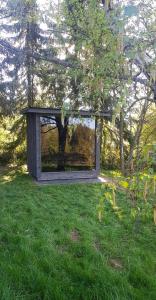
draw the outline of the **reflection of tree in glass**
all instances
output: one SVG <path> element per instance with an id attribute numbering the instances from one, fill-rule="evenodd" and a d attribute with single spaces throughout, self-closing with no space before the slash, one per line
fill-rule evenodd
<path id="1" fill-rule="evenodd" d="M 84 122 L 80 123 L 80 119 L 78 118 L 65 117 L 62 123 L 61 115 L 50 118 L 41 118 L 41 143 L 42 163 L 43 169 L 51 171 L 79 170 L 91 169 L 95 168 L 95 131 L 94 122 L 89 123 L 87 118 Z"/>
<path id="2" fill-rule="evenodd" d="M 60 160 L 59 158 L 58 163 L 57 169 L 60 170 L 64 171 L 65 169 L 65 151 L 67 135 L 68 126 L 69 118 L 67 117 L 64 118 L 64 124 L 63 124 L 61 116 L 57 116 L 56 119 L 56 123 L 58 131 L 58 142 L 59 150 L 58 148 Z"/>
<path id="3" fill-rule="evenodd" d="M 71 147 L 71 151 L 76 153 L 77 157 L 77 162 L 79 159 L 79 164 L 86 164 L 86 165 L 91 167 L 95 162 L 94 163 L 95 157 L 95 131 L 85 125 L 80 124 L 76 126 L 76 127 L 72 134 L 71 138 L 69 142 Z"/>
<path id="4" fill-rule="evenodd" d="M 43 137 L 43 134 L 50 132 L 56 129 L 58 130 L 57 135 L 57 141 L 55 137 L 55 142 L 53 145 L 51 138 L 47 141 L 49 148 L 49 154 L 55 153 L 53 150 L 55 144 L 55 150 L 57 145 L 58 158 L 57 165 L 57 169 L 60 170 L 64 171 L 65 169 L 64 164 L 65 166 L 65 156 L 64 158 L 66 142 L 67 134 L 68 122 L 69 118 L 67 117 L 64 118 L 64 122 L 62 122 L 62 120 L 61 115 L 58 115 L 58 116 L 42 118 L 42 122 L 41 127 L 49 127 L 41 131 Z M 44 146 L 44 140 L 43 138 L 42 143 Z M 53 134 L 50 134 L 50 138 L 52 135 Z"/>

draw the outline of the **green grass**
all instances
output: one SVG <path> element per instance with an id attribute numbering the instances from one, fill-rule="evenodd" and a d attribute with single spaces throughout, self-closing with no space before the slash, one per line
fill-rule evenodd
<path id="1" fill-rule="evenodd" d="M 102 192 L 100 184 L 54 185 L 36 185 L 29 176 L 20 172 L 15 173 L 11 171 L 5 175 L 1 174 L 0 185 L 0 279 L 0 300 L 26 299 L 43 300 L 84 300 L 126 300 L 130 299 L 149 300 L 156 300 L 156 229 L 152 221 L 152 213 L 144 220 L 133 220 L 130 216 L 130 206 L 123 192 L 117 193 L 117 202 L 122 212 L 122 218 L 118 218 L 108 203 L 106 204 L 103 223 L 98 221 L 96 208 Z"/>

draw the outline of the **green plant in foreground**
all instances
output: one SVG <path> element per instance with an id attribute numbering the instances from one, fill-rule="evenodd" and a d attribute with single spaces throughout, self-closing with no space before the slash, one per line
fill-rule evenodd
<path id="1" fill-rule="evenodd" d="M 155 216 L 155 204 L 156 186 L 156 177 L 150 169 L 148 174 L 144 173 L 137 173 L 131 177 L 128 178 L 123 181 L 120 181 L 119 185 L 123 188 L 124 188 L 127 193 L 129 199 L 132 207 L 131 210 L 131 215 L 134 219 L 136 218 L 140 218 L 144 219 L 149 218 L 152 214 L 153 209 L 154 211 L 154 216 Z M 154 222 L 156 225 L 156 217 L 155 217 L 154 218 Z"/>
<path id="2" fill-rule="evenodd" d="M 103 186 L 102 191 L 100 198 L 99 203 L 97 206 L 98 218 L 100 222 L 101 222 L 104 217 L 104 215 L 106 203 L 108 203 L 112 206 L 111 207 L 118 217 L 121 218 L 122 214 L 121 215 L 121 211 L 116 202 L 116 196 L 117 186 L 113 183 L 107 183 L 107 184 Z"/>
<path id="3" fill-rule="evenodd" d="M 119 219 L 123 219 L 123 216 L 137 222 L 143 221 L 151 220 L 153 215 L 154 224 L 156 224 L 156 206 L 155 202 L 156 188 L 156 176 L 152 173 L 151 168 L 148 173 L 137 173 L 131 177 L 126 178 L 118 182 L 118 184 L 108 183 L 102 187 L 102 190 L 97 208 L 98 218 L 101 223 L 104 218 L 106 208 L 108 204 L 111 206 L 112 210 Z M 130 207 L 130 211 L 127 216 L 127 211 L 122 210 L 117 204 L 116 197 L 119 190 L 121 190 L 125 193 L 126 192 L 127 199 L 127 203 Z"/>

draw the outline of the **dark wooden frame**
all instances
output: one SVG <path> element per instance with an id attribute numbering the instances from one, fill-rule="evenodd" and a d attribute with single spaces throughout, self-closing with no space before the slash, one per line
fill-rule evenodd
<path id="1" fill-rule="evenodd" d="M 102 118 L 111 119 L 111 112 L 100 112 L 86 111 L 82 110 L 76 111 L 72 110 L 67 112 L 68 115 L 90 117 L 94 116 L 96 121 L 95 125 L 96 135 L 96 144 L 95 142 L 96 147 L 95 151 L 96 159 L 96 166 L 95 170 L 88 171 L 86 170 L 81 171 L 45 172 L 41 172 L 41 148 L 40 125 L 40 117 L 44 115 L 56 115 L 61 114 L 61 109 L 39 108 L 27 108 L 22 111 L 23 114 L 26 114 L 27 118 L 27 158 L 28 170 L 31 175 L 39 181 L 65 180 L 78 179 L 86 179 L 97 178 L 99 174 L 100 170 L 100 119 Z"/>

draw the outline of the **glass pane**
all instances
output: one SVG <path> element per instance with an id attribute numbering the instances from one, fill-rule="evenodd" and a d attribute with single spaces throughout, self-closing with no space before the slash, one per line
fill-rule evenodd
<path id="1" fill-rule="evenodd" d="M 63 120 L 60 115 L 58 116 L 48 116 L 40 118 L 41 128 L 41 158 L 42 172 L 70 171 L 92 170 L 95 169 L 95 118 L 75 117 L 65 117 Z"/>

